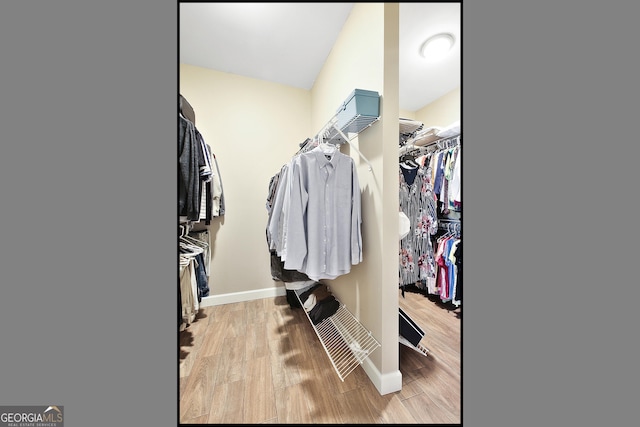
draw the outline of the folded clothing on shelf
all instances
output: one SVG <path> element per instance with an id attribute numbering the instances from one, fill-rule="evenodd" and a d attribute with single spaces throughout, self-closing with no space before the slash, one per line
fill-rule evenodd
<path id="1" fill-rule="evenodd" d="M 311 292 L 306 299 L 304 303 L 304 307 L 307 312 L 314 308 L 316 304 L 321 302 L 328 297 L 332 295 L 328 289 L 325 285 L 321 285 L 313 288 Z"/>
<path id="2" fill-rule="evenodd" d="M 340 306 L 339 301 L 332 294 L 321 301 L 316 303 L 314 307 L 308 312 L 309 317 L 314 325 L 316 325 L 337 312 Z"/>
<path id="3" fill-rule="evenodd" d="M 337 312 L 340 306 L 339 302 L 331 292 L 327 286 L 317 281 L 315 284 L 303 292 L 298 294 L 300 301 L 313 324 L 316 325 Z"/>
<path id="4" fill-rule="evenodd" d="M 312 293 L 315 290 L 322 286 L 323 285 L 319 282 L 314 282 L 314 284 L 306 289 L 306 290 L 300 293 L 299 292 L 300 301 L 304 304 Z"/>
<path id="5" fill-rule="evenodd" d="M 288 302 L 291 308 L 301 308 L 300 300 L 298 299 L 297 292 L 304 292 L 311 289 L 316 286 L 317 286 L 317 282 L 310 280 L 302 280 L 300 281 L 288 282 L 284 282 L 286 291 L 287 302 Z"/>

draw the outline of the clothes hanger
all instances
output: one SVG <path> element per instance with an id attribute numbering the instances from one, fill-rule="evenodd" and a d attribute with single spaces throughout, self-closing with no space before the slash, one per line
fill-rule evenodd
<path id="1" fill-rule="evenodd" d="M 337 148 L 337 146 L 333 144 L 329 144 L 329 143 L 324 142 L 318 146 L 322 147 L 321 148 L 321 149 L 324 154 L 332 154 L 336 152 Z"/>
<path id="2" fill-rule="evenodd" d="M 321 136 L 318 145 L 323 154 L 330 155 L 332 155 L 337 150 L 337 146 L 329 143 Z"/>
<path id="3" fill-rule="evenodd" d="M 181 246 L 180 251 L 180 255 L 183 256 L 194 258 L 198 255 L 203 253 L 203 249 L 196 250 L 192 248 L 186 248 Z"/>
<path id="4" fill-rule="evenodd" d="M 447 231 L 446 235 L 448 235 L 448 238 L 457 238 L 459 235 L 459 224 L 455 223 L 445 223 L 447 228 Z"/>
<path id="5" fill-rule="evenodd" d="M 409 153 L 407 153 L 400 157 L 400 163 L 404 166 L 409 169 L 414 169 L 420 166 L 417 162 L 414 155 Z"/>
<path id="6" fill-rule="evenodd" d="M 447 223 L 442 223 L 442 228 L 446 230 L 445 233 L 437 238 L 437 242 L 440 243 L 449 238 L 452 237 L 451 228 L 451 224 Z"/>
<path id="7" fill-rule="evenodd" d="M 200 245 L 203 243 L 207 243 L 205 242 L 203 242 L 187 234 L 184 235 L 179 239 L 187 244 L 191 244 Z"/>
<path id="8" fill-rule="evenodd" d="M 179 250 L 180 256 L 193 257 L 197 256 L 199 254 L 193 248 L 186 246 L 181 243 L 179 246 Z"/>
<path id="9" fill-rule="evenodd" d="M 204 253 L 204 249 L 201 247 L 188 242 L 183 237 L 179 240 L 179 244 L 180 248 L 190 255 L 191 255 L 195 256 L 199 254 Z"/>
<path id="10" fill-rule="evenodd" d="M 187 241 L 187 243 L 191 243 L 204 249 L 208 249 L 208 243 L 200 240 L 188 235 L 183 235 L 183 239 Z"/>

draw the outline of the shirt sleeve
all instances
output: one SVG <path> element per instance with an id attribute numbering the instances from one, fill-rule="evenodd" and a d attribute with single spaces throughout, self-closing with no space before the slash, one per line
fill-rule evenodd
<path id="1" fill-rule="evenodd" d="M 352 179 L 352 201 L 351 224 L 351 260 L 352 266 L 362 262 L 362 244 L 361 225 L 362 221 L 361 210 L 361 196 L 358 177 L 355 164 L 351 159 Z"/>
<path id="2" fill-rule="evenodd" d="M 268 234 L 270 238 L 270 249 L 275 250 L 278 255 L 281 255 L 282 230 L 283 206 L 284 197 L 288 184 L 288 174 L 289 166 L 285 165 L 281 170 L 276 189 L 271 213 L 268 224 Z"/>
<path id="3" fill-rule="evenodd" d="M 284 217 L 285 226 L 284 226 L 286 238 L 285 242 L 286 246 L 286 253 L 284 257 L 285 269 L 302 271 L 304 262 L 307 255 L 306 225 L 306 210 L 309 196 L 306 183 L 301 172 L 301 166 L 300 162 L 303 156 L 299 156 L 292 161 L 289 179 L 288 196 L 289 196 L 288 211 Z"/>

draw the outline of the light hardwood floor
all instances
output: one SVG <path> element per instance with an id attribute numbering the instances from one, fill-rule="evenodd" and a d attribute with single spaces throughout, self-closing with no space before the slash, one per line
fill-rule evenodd
<path id="1" fill-rule="evenodd" d="M 340 380 L 302 309 L 291 309 L 285 296 L 202 308 L 196 321 L 179 334 L 179 421 L 183 424 L 461 424 L 461 315 L 421 294 L 407 291 L 403 299 L 399 291 L 399 305 L 426 333 L 419 343 L 430 350 L 427 356 L 398 343 L 403 390 L 381 396 L 360 365 L 344 381 Z"/>

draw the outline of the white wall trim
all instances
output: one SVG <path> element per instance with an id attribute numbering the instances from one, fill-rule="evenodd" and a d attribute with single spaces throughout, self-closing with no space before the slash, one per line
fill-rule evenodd
<path id="1" fill-rule="evenodd" d="M 233 293 L 221 295 L 216 295 L 205 297 L 203 297 L 200 303 L 200 307 L 213 306 L 254 300 L 258 299 L 271 298 L 278 296 L 282 296 L 286 295 L 286 289 L 282 286 L 276 287 Z"/>
<path id="2" fill-rule="evenodd" d="M 379 371 L 368 357 L 362 364 L 364 370 L 380 394 L 380 395 L 384 395 L 402 390 L 402 375 L 399 370 L 383 375 Z"/>

